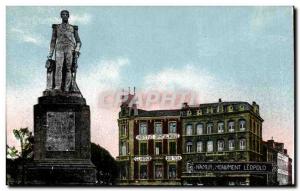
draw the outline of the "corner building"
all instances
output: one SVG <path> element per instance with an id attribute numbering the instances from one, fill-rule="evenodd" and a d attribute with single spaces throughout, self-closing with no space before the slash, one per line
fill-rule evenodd
<path id="1" fill-rule="evenodd" d="M 130 94 L 126 99 L 127 101 L 122 103 L 118 121 L 119 131 L 119 156 L 117 157 L 120 167 L 120 185 L 180 185 L 181 169 L 181 139 L 180 135 L 181 131 L 180 110 L 155 110 L 149 111 L 137 109 L 136 105 L 129 106 L 130 100 L 135 96 Z"/>
<path id="2" fill-rule="evenodd" d="M 226 173 L 214 172 L 189 172 L 188 163 L 207 162 L 258 162 L 262 161 L 261 140 L 262 142 L 262 124 L 263 120 L 259 114 L 259 107 L 254 101 L 252 105 L 246 102 L 224 102 L 220 99 L 218 103 L 212 103 L 190 106 L 185 103 L 181 109 L 182 131 L 182 181 L 184 185 L 202 185 L 206 186 L 227 185 L 261 185 L 265 184 L 263 175 L 247 173 L 247 172 Z"/>

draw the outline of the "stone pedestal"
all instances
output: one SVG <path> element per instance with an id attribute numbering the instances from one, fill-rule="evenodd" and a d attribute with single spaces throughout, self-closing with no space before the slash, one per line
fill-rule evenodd
<path id="1" fill-rule="evenodd" d="M 79 96 L 60 95 L 45 95 L 39 98 L 38 104 L 34 106 L 34 162 L 26 165 L 26 184 L 37 184 L 41 185 L 45 184 L 49 185 L 75 185 L 94 184 L 96 181 L 96 170 L 90 159 L 91 158 L 90 145 L 90 110 L 84 98 Z"/>

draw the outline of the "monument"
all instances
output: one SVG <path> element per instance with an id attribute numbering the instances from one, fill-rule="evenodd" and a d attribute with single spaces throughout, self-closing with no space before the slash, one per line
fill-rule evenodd
<path id="1" fill-rule="evenodd" d="M 94 184 L 96 181 L 96 170 L 90 159 L 91 158 L 90 145 L 90 110 L 76 83 L 77 62 L 81 45 L 77 27 L 68 23 L 69 13 L 66 9 L 61 12 L 62 24 L 52 24 L 52 36 L 49 54 L 46 61 L 47 75 L 47 84 L 42 96 L 38 98 L 38 103 L 34 107 L 34 161 L 26 166 L 26 179 L 25 183 L 29 185 L 79 185 Z"/>

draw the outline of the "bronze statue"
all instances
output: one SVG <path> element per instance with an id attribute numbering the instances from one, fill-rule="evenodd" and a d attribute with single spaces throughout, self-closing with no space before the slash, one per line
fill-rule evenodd
<path id="1" fill-rule="evenodd" d="M 69 15 L 69 11 L 63 9 L 60 14 L 62 19 L 62 24 L 53 24 L 52 27 L 53 28 L 49 54 L 47 58 L 46 64 L 47 72 L 47 86 L 46 91 L 65 92 L 79 92 L 76 82 L 77 60 L 80 54 L 81 42 L 78 33 L 78 26 L 68 24 Z M 55 50 L 55 59 L 52 61 L 52 57 Z"/>

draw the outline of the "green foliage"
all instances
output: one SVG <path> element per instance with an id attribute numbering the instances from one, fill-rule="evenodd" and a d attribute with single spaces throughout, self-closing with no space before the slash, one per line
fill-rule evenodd
<path id="1" fill-rule="evenodd" d="M 91 159 L 97 170 L 97 176 L 98 184 L 103 185 L 113 185 L 116 183 L 118 175 L 119 170 L 117 164 L 117 163 L 114 158 L 110 155 L 110 153 L 99 145 L 92 143 L 91 144 Z"/>
<path id="2" fill-rule="evenodd" d="M 11 185 L 24 184 L 24 166 L 25 162 L 26 162 L 33 159 L 33 145 L 34 141 L 33 137 L 32 132 L 31 133 L 27 127 L 25 128 L 15 129 L 14 128 L 13 133 L 16 139 L 20 141 L 20 149 L 22 150 L 18 151 L 13 145 L 13 147 L 7 146 L 7 158 L 6 162 L 7 174 L 7 184 Z"/>
<path id="3" fill-rule="evenodd" d="M 20 153 L 19 152 L 13 145 L 13 147 L 9 147 L 7 144 L 7 158 L 11 159 L 15 159 L 19 157 L 20 157 Z"/>
<path id="4" fill-rule="evenodd" d="M 7 147 L 7 153 L 9 156 L 9 157 L 13 158 L 18 156 L 22 158 L 27 158 L 29 159 L 33 157 L 33 137 L 32 132 L 29 131 L 28 127 L 25 128 L 15 129 L 14 128 L 13 133 L 16 139 L 20 141 L 20 145 L 21 149 L 20 154 L 19 153 L 15 147 Z"/>

